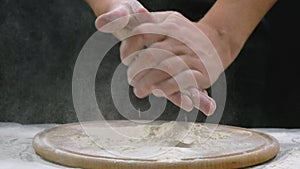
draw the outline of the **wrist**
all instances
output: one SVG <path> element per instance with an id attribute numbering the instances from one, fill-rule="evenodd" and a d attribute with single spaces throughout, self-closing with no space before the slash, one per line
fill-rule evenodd
<path id="1" fill-rule="evenodd" d="M 204 32 L 215 48 L 219 55 L 219 56 L 225 70 L 230 65 L 238 55 L 241 50 L 244 43 L 244 42 L 238 39 L 234 39 L 234 37 L 230 35 L 229 31 L 225 29 L 215 27 L 201 20 L 200 21 L 196 23 L 196 25 L 200 30 Z"/>
<path id="2" fill-rule="evenodd" d="M 117 0 L 86 0 L 86 1 L 93 11 L 94 13 L 97 17 L 111 10 L 115 4 L 118 4 Z"/>

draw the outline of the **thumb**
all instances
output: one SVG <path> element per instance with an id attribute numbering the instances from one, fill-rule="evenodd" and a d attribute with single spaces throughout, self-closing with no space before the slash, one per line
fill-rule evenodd
<path id="1" fill-rule="evenodd" d="M 102 32 L 111 33 L 118 31 L 124 28 L 125 28 L 128 23 L 130 18 L 128 9 L 123 6 L 120 6 L 108 12 L 103 14 L 96 18 L 95 25 L 98 30 Z"/>

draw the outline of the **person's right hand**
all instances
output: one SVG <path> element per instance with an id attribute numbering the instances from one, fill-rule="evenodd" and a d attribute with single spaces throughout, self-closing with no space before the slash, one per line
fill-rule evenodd
<path id="1" fill-rule="evenodd" d="M 220 74 L 224 71 L 223 63 L 215 47 L 207 35 L 210 31 L 199 26 L 179 13 L 171 11 L 165 12 L 151 12 L 154 22 L 141 24 L 132 31 L 133 36 L 123 40 L 120 50 L 121 58 L 122 62 L 128 66 L 128 81 L 134 88 L 134 92 L 137 97 L 142 98 L 146 97 L 151 93 L 158 97 L 164 97 L 178 106 L 187 111 L 191 111 L 194 107 L 200 110 L 207 115 L 212 115 L 216 109 L 216 102 L 206 93 L 205 89 L 209 88 L 218 78 Z"/>
<path id="2" fill-rule="evenodd" d="M 146 9 L 136 0 L 102 0 L 101 5 L 105 4 L 104 7 L 101 12 L 101 15 L 97 17 L 95 24 L 97 29 L 102 32 L 110 33 L 114 34 L 117 38 L 121 39 L 127 36 L 129 31 L 131 30 L 138 25 L 145 22 L 150 21 L 150 16 L 145 20 L 146 17 L 142 17 L 143 19 L 138 18 L 133 14 L 144 13 L 144 14 L 149 13 L 147 9 Z"/>

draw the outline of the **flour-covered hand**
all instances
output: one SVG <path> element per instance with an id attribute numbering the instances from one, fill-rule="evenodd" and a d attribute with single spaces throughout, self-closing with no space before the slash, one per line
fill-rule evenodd
<path id="1" fill-rule="evenodd" d="M 211 42 L 203 32 L 193 23 L 177 12 L 156 12 L 158 13 L 150 13 L 155 20 L 149 23 L 144 23 L 134 28 L 132 32 L 132 36 L 123 41 L 121 47 L 121 58 L 123 63 L 129 66 L 128 71 L 128 81 L 134 87 L 135 95 L 141 98 L 145 97 L 151 93 L 159 97 L 165 97 L 185 110 L 190 111 L 195 107 L 199 109 L 207 115 L 211 115 L 216 110 L 216 104 L 213 99 L 209 97 L 205 89 L 212 85 L 223 71 L 224 69 L 217 52 Z"/>

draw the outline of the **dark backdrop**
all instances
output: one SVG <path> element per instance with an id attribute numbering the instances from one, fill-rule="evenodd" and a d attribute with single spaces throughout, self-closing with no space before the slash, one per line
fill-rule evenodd
<path id="1" fill-rule="evenodd" d="M 83 0 L 0 0 L 0 121 L 27 123 L 63 123 L 76 122 L 77 118 L 73 108 L 71 88 L 73 68 L 77 57 L 86 40 L 96 31 L 94 24 L 95 16 Z M 250 127 L 300 127 L 299 113 L 300 109 L 300 94 L 298 78 L 299 68 L 296 58 L 300 56 L 296 51 L 299 38 L 299 30 L 296 26 L 297 18 L 295 1 L 285 0 L 277 3 L 259 25 L 248 41 L 237 59 L 226 72 L 228 95 L 224 114 L 221 123 Z M 122 119 L 121 115 L 117 112 L 112 103 L 109 91 L 110 79 L 115 67 L 119 64 L 118 45 L 111 50 L 99 69 L 97 77 L 97 86 L 96 90 L 100 107 L 105 113 L 106 119 Z M 163 10 L 176 10 L 182 13 L 191 20 L 197 20 L 203 16 L 214 1 L 208 0 L 191 0 L 187 1 L 179 0 L 154 0 L 148 1 L 144 0 L 143 4 L 152 11 Z M 164 119 L 173 118 L 178 109 L 169 102 L 166 111 L 160 118 Z M 148 108 L 147 99 L 142 100 L 132 97 L 132 101 L 143 109 Z M 199 119 L 204 118 L 200 114 Z"/>

